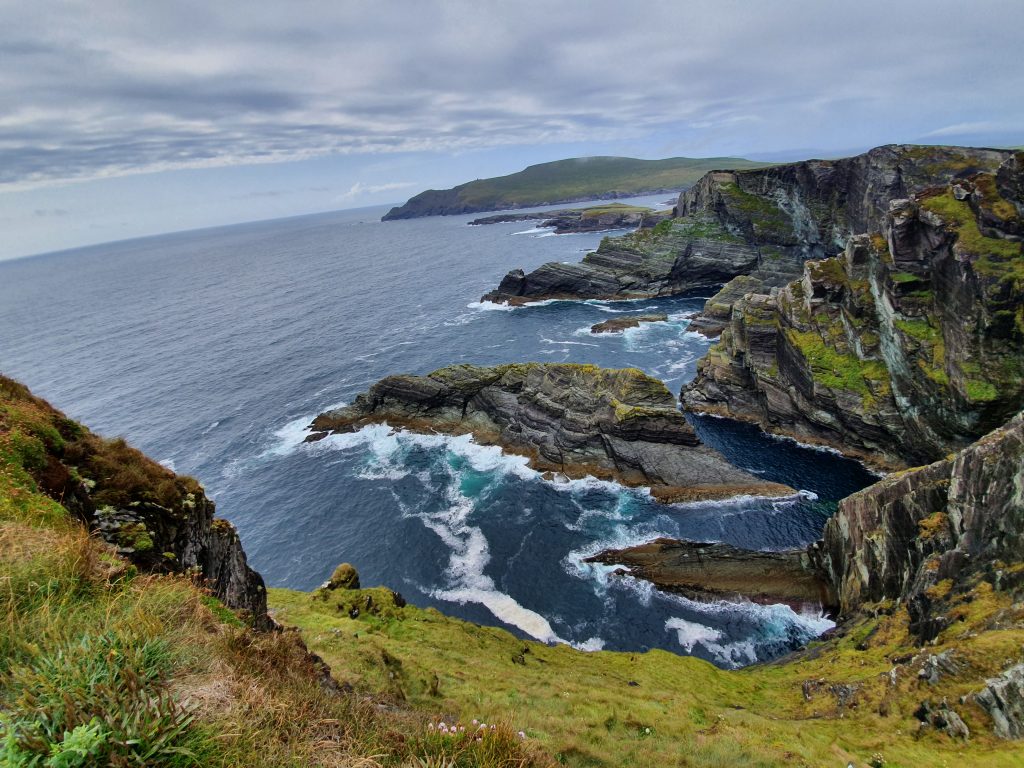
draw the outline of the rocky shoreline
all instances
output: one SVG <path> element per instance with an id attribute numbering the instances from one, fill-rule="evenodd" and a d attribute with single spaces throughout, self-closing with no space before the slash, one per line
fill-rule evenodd
<path id="1" fill-rule="evenodd" d="M 1024 407 L 1024 325 L 1018 320 L 1024 299 L 1024 285 L 1019 278 L 1024 232 L 1020 217 L 1024 164 L 1014 156 L 993 173 L 976 174 L 906 200 L 893 201 L 877 233 L 853 237 L 840 257 L 805 263 L 802 277 L 777 290 L 713 298 L 703 314 L 722 324 L 720 341 L 699 364 L 697 376 L 680 394 L 686 409 L 758 423 L 767 430 L 832 447 L 884 469 L 931 462 L 978 439 Z"/>
<path id="2" fill-rule="evenodd" d="M 584 208 L 514 214 L 508 213 L 479 218 L 468 223 L 473 226 L 529 221 L 539 221 L 538 228 L 552 228 L 555 234 L 565 234 L 589 232 L 600 232 L 619 229 L 649 228 L 672 216 L 672 210 L 658 211 L 644 207 L 613 203 L 608 205 Z"/>
<path id="3" fill-rule="evenodd" d="M 854 157 L 830 161 L 815 160 L 751 170 L 710 172 L 678 198 L 675 218 L 651 230 L 605 241 L 578 264 L 548 263 L 527 274 L 514 269 L 483 299 L 494 302 L 524 303 L 554 298 L 605 299 L 676 295 L 699 289 L 716 289 L 739 275 L 753 275 L 769 287 L 779 287 L 799 277 L 803 261 L 838 255 L 853 235 L 879 230 L 890 202 L 977 172 L 993 172 L 1014 154 L 1010 151 L 932 146 L 888 145 Z"/>
<path id="4" fill-rule="evenodd" d="M 350 432 L 375 422 L 415 431 L 473 435 L 479 443 L 498 445 L 510 453 L 526 456 L 534 469 L 575 478 L 591 476 L 635 487 L 650 487 L 653 497 L 667 503 L 747 495 L 786 496 L 796 493 L 792 488 L 764 481 L 730 464 L 716 451 L 702 444 L 677 407 L 675 399 L 663 383 L 636 369 L 604 369 L 589 365 L 524 363 L 490 367 L 462 365 L 441 369 L 426 376 L 388 376 L 357 397 L 353 405 L 317 416 L 307 441 L 322 439 L 332 432 Z"/>

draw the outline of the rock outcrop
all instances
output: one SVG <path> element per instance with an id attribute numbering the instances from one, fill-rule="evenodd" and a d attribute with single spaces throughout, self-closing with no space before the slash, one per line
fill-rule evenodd
<path id="1" fill-rule="evenodd" d="M 924 467 L 894 474 L 840 502 L 837 514 L 827 523 L 822 540 L 808 550 L 815 566 L 835 589 L 842 613 L 849 616 L 867 604 L 891 600 L 907 605 L 911 629 L 922 642 L 930 640 L 957 620 L 957 613 L 983 583 L 995 591 L 1007 592 L 1019 600 L 1024 593 L 1024 472 L 1024 414 L 1020 414 L 976 443 L 954 455 Z"/>
<path id="2" fill-rule="evenodd" d="M 731 280 L 717 293 L 706 302 L 701 312 L 690 320 L 688 330 L 700 333 L 709 338 L 717 337 L 729 325 L 734 305 L 748 293 L 760 293 L 764 288 L 764 283 L 761 279 L 748 275 L 740 275 Z"/>
<path id="3" fill-rule="evenodd" d="M 892 204 L 878 233 L 852 237 L 841 257 L 805 263 L 803 277 L 770 294 L 752 293 L 734 303 L 729 324 L 699 365 L 697 378 L 681 393 L 686 408 L 759 423 L 768 430 L 827 445 L 886 468 L 926 463 L 963 447 L 999 425 L 1024 406 L 1024 268 L 1020 188 L 1024 154 L 1009 159 L 996 173 L 981 173 Z"/>
<path id="4" fill-rule="evenodd" d="M 615 317 L 593 325 L 591 328 L 591 334 L 610 333 L 621 332 L 628 329 L 637 327 L 645 323 L 664 322 L 668 319 L 667 314 L 662 313 L 658 314 L 638 315 Z"/>
<path id="5" fill-rule="evenodd" d="M 616 229 L 634 229 L 638 227 L 649 228 L 672 216 L 671 210 L 659 211 L 643 207 L 613 203 L 608 205 L 585 208 L 515 214 L 502 214 L 480 218 L 470 222 L 470 225 L 485 225 L 503 223 L 529 221 L 539 221 L 538 228 L 552 228 L 555 234 L 564 234 L 590 232 L 599 232 Z"/>
<path id="6" fill-rule="evenodd" d="M 489 301 L 519 303 L 555 298 L 602 299 L 670 295 L 720 286 L 738 275 L 752 274 L 769 286 L 779 286 L 799 276 L 803 261 L 840 254 L 853 234 L 878 231 L 891 201 L 981 171 L 992 172 L 1013 154 L 1007 151 L 969 148 L 895 145 L 880 147 L 854 157 L 829 161 L 815 160 L 751 170 L 710 172 L 679 197 L 675 220 L 652 231 L 606 241 L 578 265 L 546 264 L 531 273 L 511 271 L 496 290 L 483 297 Z"/>
<path id="7" fill-rule="evenodd" d="M 588 558 L 586 562 L 597 562 L 625 567 L 624 573 L 650 582 L 660 589 L 680 594 L 695 600 L 733 599 L 739 596 L 759 603 L 786 603 L 798 609 L 805 606 L 835 606 L 835 597 L 828 585 L 811 566 L 805 551 L 767 552 L 746 550 L 720 543 L 702 543 L 660 538 L 650 542 L 620 550 L 610 549 Z"/>
<path id="8" fill-rule="evenodd" d="M 193 573 L 226 605 L 243 613 L 256 628 L 267 629 L 273 625 L 266 612 L 266 591 L 262 577 L 250 568 L 233 524 L 215 517 L 215 503 L 207 498 L 201 485 L 193 478 L 176 475 L 118 439 L 104 440 L 33 395 L 23 385 L 0 376 L 0 433 L 8 426 L 3 418 L 6 407 L 31 409 L 37 421 L 49 424 L 43 435 L 47 454 L 33 459 L 35 480 L 41 489 L 68 509 L 141 570 L 158 573 Z"/>
<path id="9" fill-rule="evenodd" d="M 510 452 L 529 457 L 534 468 L 576 478 L 589 475 L 633 486 L 651 486 L 652 495 L 665 502 L 726 497 L 740 494 L 785 495 L 794 492 L 785 486 L 764 482 L 728 463 L 719 453 L 703 445 L 678 409 L 670 393 L 661 382 L 635 369 L 610 370 L 588 365 L 527 363 L 487 367 L 460 365 L 441 369 L 426 376 L 401 375 L 387 377 L 356 398 L 351 406 L 317 416 L 309 440 L 321 439 L 329 433 L 354 431 L 369 423 L 382 423 L 415 431 L 472 434 L 481 443 L 498 445 Z"/>

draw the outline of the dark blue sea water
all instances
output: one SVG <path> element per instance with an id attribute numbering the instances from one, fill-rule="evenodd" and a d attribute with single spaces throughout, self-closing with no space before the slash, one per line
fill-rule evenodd
<path id="1" fill-rule="evenodd" d="M 364 584 L 388 584 L 416 604 L 548 641 L 564 640 L 582 647 L 635 650 L 658 647 L 732 666 L 766 659 L 796 647 L 830 625 L 814 612 L 799 614 L 784 606 L 690 602 L 582 562 L 588 554 L 664 535 L 770 549 L 801 546 L 817 537 L 836 500 L 873 480 L 854 462 L 764 436 L 751 427 L 709 417 L 695 421 L 703 438 L 745 469 L 817 494 L 819 500 L 749 500 L 681 506 L 656 505 L 644 492 L 597 481 L 548 482 L 524 466 L 523 461 L 462 438 L 392 434 L 383 426 L 304 445 L 305 427 L 318 412 L 347 401 L 386 374 L 424 373 L 453 362 L 572 361 L 643 368 L 676 390 L 691 377 L 709 342 L 687 330 L 687 317 L 704 303 L 701 297 L 622 303 L 555 303 L 512 311 L 479 306 L 475 301 L 513 267 L 531 268 L 550 260 L 575 261 L 599 243 L 600 234 L 552 236 L 521 224 L 468 227 L 468 216 L 381 223 L 382 207 L 153 237 L 0 263 L 0 368 L 102 434 L 122 435 L 163 464 L 202 480 L 222 515 L 237 525 L 251 562 L 272 585 L 311 589 L 342 560 L 356 564 Z M 615 313 L 666 311 L 671 320 L 614 335 L 591 336 L 588 326 Z"/>

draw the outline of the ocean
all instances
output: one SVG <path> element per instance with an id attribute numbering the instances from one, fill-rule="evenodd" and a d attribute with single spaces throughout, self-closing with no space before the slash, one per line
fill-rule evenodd
<path id="1" fill-rule="evenodd" d="M 388 373 L 425 373 L 452 363 L 585 362 L 611 367 L 635 366 L 664 381 L 674 392 L 691 379 L 710 342 L 686 328 L 706 296 L 624 302 L 557 302 L 509 310 L 477 302 L 511 268 L 531 269 L 547 261 L 577 261 L 611 232 L 556 236 L 525 223 L 467 227 L 472 215 L 380 223 L 384 206 L 150 237 L 0 263 L 0 369 L 102 435 L 120 435 L 171 469 L 198 477 L 224 517 L 236 524 L 251 564 L 274 586 L 307 590 L 325 581 L 338 562 L 354 563 L 364 585 L 386 584 L 415 604 L 548 642 L 567 642 L 581 648 L 638 651 L 660 648 L 732 667 L 770 659 L 800 646 L 832 625 L 819 612 L 738 602 L 699 603 L 659 592 L 647 584 L 582 561 L 591 553 L 666 536 L 772 550 L 804 546 L 818 537 L 837 500 L 876 479 L 856 462 L 765 435 L 748 425 L 706 417 L 692 419 L 702 438 L 741 467 L 808 492 L 805 498 L 782 501 L 751 499 L 662 506 L 642 491 L 595 480 L 550 482 L 525 466 L 524 460 L 461 438 L 393 433 L 383 425 L 305 445 L 306 428 L 316 414 L 349 401 Z M 666 312 L 670 320 L 611 335 L 590 335 L 590 325 L 618 314 Z M 665 195 L 635 201 L 658 204 Z"/>

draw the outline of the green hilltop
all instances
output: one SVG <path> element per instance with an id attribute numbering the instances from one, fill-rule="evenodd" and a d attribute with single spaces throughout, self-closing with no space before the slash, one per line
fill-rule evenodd
<path id="1" fill-rule="evenodd" d="M 413 197 L 403 205 L 391 209 L 382 219 L 389 220 L 470 213 L 639 195 L 678 191 L 691 185 L 707 172 L 713 170 L 759 168 L 768 164 L 732 157 L 700 158 L 681 157 L 656 160 L 646 160 L 623 157 L 598 156 L 562 160 L 534 165 L 514 174 L 468 182 L 446 190 L 427 190 Z"/>

